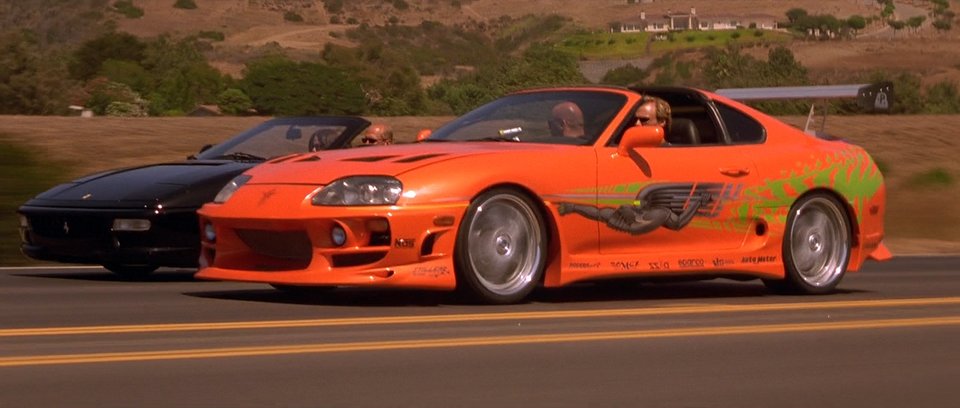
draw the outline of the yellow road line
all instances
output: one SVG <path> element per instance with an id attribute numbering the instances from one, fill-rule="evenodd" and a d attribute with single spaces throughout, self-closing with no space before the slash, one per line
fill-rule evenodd
<path id="1" fill-rule="evenodd" d="M 960 297 L 811 302 L 770 304 L 725 305 L 707 305 L 589 310 L 485 313 L 412 316 L 400 316 L 264 321 L 188 323 L 176 324 L 129 325 L 92 326 L 37 328 L 0 329 L 0 337 L 135 333 L 152 332 L 261 329 L 272 328 L 322 327 L 354 325 L 374 325 L 513 320 L 558 319 L 637 316 L 692 314 L 783 311 L 864 308 L 960 305 Z"/>
<path id="2" fill-rule="evenodd" d="M 45 365 L 97 363 L 238 357 L 301 354 L 441 348 L 503 345 L 647 339 L 677 337 L 687 337 L 829 331 L 867 329 L 886 329 L 931 326 L 943 326 L 960 325 L 960 316 L 849 321 L 840 322 L 708 327 L 698 328 L 678 328 L 650 330 L 504 336 L 362 342 L 251 347 L 172 350 L 134 352 L 101 353 L 15 357 L 0 358 L 0 367 L 32 366 Z"/>

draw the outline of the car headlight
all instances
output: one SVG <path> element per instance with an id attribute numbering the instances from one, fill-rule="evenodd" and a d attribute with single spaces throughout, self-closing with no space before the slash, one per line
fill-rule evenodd
<path id="1" fill-rule="evenodd" d="M 313 205 L 322 206 L 358 206 L 391 205 L 396 203 L 402 192 L 402 185 L 400 181 L 392 177 L 378 176 L 355 176 L 337 180 L 321 189 L 311 200 Z"/>
<path id="2" fill-rule="evenodd" d="M 251 176 L 242 174 L 236 177 L 225 185 L 218 193 L 214 199 L 213 203 L 221 204 L 225 202 L 243 185 L 251 179 Z"/>

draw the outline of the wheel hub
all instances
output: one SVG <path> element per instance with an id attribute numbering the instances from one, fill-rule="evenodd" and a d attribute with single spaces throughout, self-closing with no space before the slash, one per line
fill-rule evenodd
<path id="1" fill-rule="evenodd" d="M 811 233 L 808 239 L 808 243 L 810 251 L 816 253 L 821 252 L 823 248 L 822 238 L 819 233 Z"/>
<path id="2" fill-rule="evenodd" d="M 506 234 L 498 233 L 495 239 L 495 249 L 498 255 L 503 256 L 508 256 L 512 251 L 512 241 L 510 237 Z"/>

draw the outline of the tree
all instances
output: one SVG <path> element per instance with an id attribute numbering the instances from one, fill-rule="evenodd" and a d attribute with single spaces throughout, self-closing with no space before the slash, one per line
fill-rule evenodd
<path id="1" fill-rule="evenodd" d="M 76 84 L 68 78 L 64 61 L 59 55 L 42 52 L 34 38 L 26 32 L 20 32 L 0 36 L 0 114 L 55 114 L 67 112 L 69 94 Z"/>
<path id="2" fill-rule="evenodd" d="M 893 29 L 895 34 L 906 26 L 906 23 L 902 21 L 898 20 L 888 20 L 888 25 Z"/>
<path id="3" fill-rule="evenodd" d="M 846 20 L 847 24 L 851 29 L 856 30 L 861 30 L 865 28 L 867 23 L 866 24 L 866 20 L 863 16 L 857 15 L 852 15 Z"/>
<path id="4" fill-rule="evenodd" d="M 808 12 L 802 8 L 791 8 L 786 13 L 788 20 L 791 24 L 795 24 L 795 23 L 803 18 L 808 16 Z"/>
<path id="5" fill-rule="evenodd" d="M 219 94 L 217 98 L 217 104 L 223 113 L 233 115 L 239 115 L 244 114 L 253 108 L 253 103 L 249 97 L 242 90 L 235 88 L 228 88 Z"/>
<path id="6" fill-rule="evenodd" d="M 640 83 L 646 76 L 646 71 L 631 64 L 627 64 L 627 65 L 615 68 L 607 72 L 601 80 L 601 83 L 615 85 L 626 86 Z"/>
<path id="7" fill-rule="evenodd" d="M 128 116 L 124 113 L 147 112 L 148 103 L 142 98 L 140 94 L 134 91 L 128 86 L 124 84 L 112 81 L 103 77 L 97 77 L 87 82 L 83 90 L 87 96 L 86 100 L 81 103 L 85 106 L 90 109 L 98 115 L 103 115 L 108 114 L 108 109 L 111 105 L 115 106 L 111 112 L 122 114 L 119 116 Z M 119 102 L 121 105 L 113 105 Z"/>
<path id="8" fill-rule="evenodd" d="M 926 92 L 923 112 L 927 113 L 942 114 L 955 114 L 960 113 L 960 96 L 956 83 L 949 81 L 941 81 L 927 88 Z"/>
<path id="9" fill-rule="evenodd" d="M 218 95 L 225 89 L 227 80 L 220 72 L 210 66 L 197 48 L 195 39 L 191 38 L 175 41 L 163 36 L 148 44 L 142 65 L 150 74 L 151 80 L 147 97 L 150 102 L 150 112 L 154 115 L 177 115 L 191 110 L 199 104 L 215 102 Z"/>
<path id="10" fill-rule="evenodd" d="M 296 62 L 282 57 L 272 56 L 248 64 L 244 77 L 240 82 L 241 88 L 251 99 L 255 108 L 262 114 L 273 115 L 360 114 L 364 112 L 365 100 L 359 84 L 344 71 L 324 65 L 306 62 Z"/>
<path id="11" fill-rule="evenodd" d="M 915 32 L 921 27 L 926 18 L 925 16 L 915 16 L 910 18 L 906 21 L 906 25 L 908 26 Z"/>
<path id="12" fill-rule="evenodd" d="M 106 60 L 126 61 L 138 63 L 143 59 L 146 45 L 136 37 L 128 33 L 110 32 L 82 44 L 73 54 L 73 58 L 69 65 L 69 71 L 72 77 L 82 80 L 87 80 L 97 75 L 101 70 L 102 65 Z"/>

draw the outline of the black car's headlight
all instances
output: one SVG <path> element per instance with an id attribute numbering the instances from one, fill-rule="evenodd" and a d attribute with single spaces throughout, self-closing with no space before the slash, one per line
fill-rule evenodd
<path id="1" fill-rule="evenodd" d="M 313 205 L 322 206 L 359 206 L 392 205 L 396 203 L 402 192 L 402 185 L 400 181 L 392 177 L 380 176 L 354 176 L 337 180 L 326 186 L 314 195 L 311 201 Z"/>
<path id="2" fill-rule="evenodd" d="M 219 204 L 225 203 L 239 188 L 251 179 L 251 176 L 242 174 L 236 177 L 225 185 L 215 197 L 213 202 Z"/>

